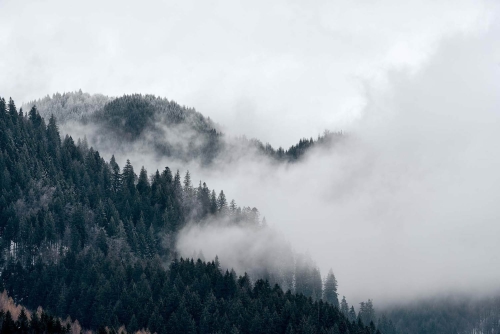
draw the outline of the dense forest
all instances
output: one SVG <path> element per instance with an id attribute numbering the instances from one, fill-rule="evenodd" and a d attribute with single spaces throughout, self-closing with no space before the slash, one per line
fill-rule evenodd
<path id="1" fill-rule="evenodd" d="M 83 135 L 87 136 L 91 145 L 99 150 L 112 147 L 114 151 L 128 151 L 131 145 L 140 145 L 141 149 L 146 149 L 161 157 L 171 157 L 184 162 L 198 161 L 203 165 L 209 165 L 222 159 L 223 164 L 249 154 L 260 154 L 268 157 L 277 162 L 291 162 L 299 160 L 313 146 L 328 146 L 337 142 L 343 137 L 341 133 L 326 131 L 315 140 L 311 138 L 301 140 L 287 149 L 279 148 L 275 149 L 268 143 L 264 144 L 259 139 L 235 138 L 224 135 L 217 124 L 194 109 L 183 106 L 173 101 L 151 95 L 136 94 L 113 98 L 98 94 L 92 95 L 78 91 L 50 96 L 24 104 L 23 109 L 30 110 L 35 104 L 41 116 L 47 120 L 54 114 L 59 124 L 70 133 L 76 127 L 83 130 Z"/>
<path id="2" fill-rule="evenodd" d="M 282 274 L 281 279 L 293 280 L 293 284 L 285 292 L 276 282 L 278 273 L 268 273 L 268 277 L 254 277 L 221 267 L 218 259 L 180 259 L 175 250 L 176 235 L 188 222 L 200 224 L 214 217 L 224 218 L 227 223 L 259 229 L 266 229 L 256 208 L 238 207 L 234 201 L 228 202 L 222 189 L 218 194 L 203 182 L 194 188 L 188 171 L 182 179 L 179 171 L 173 172 L 167 167 L 150 175 L 143 167 L 137 175 L 129 161 L 120 169 L 113 156 L 108 163 L 96 150 L 69 136 L 61 139 L 56 119 L 53 115 L 46 123 L 34 106 L 26 113 L 17 109 L 13 100 L 0 99 L 0 209 L 1 285 L 15 301 L 32 310 L 40 306 L 54 316 L 79 320 L 83 328 L 97 330 L 104 327 L 117 328 L 124 325 L 132 332 L 143 328 L 157 333 L 377 333 L 369 307 L 359 314 L 342 312 L 337 297 L 337 281 L 331 271 L 323 283 L 319 271 L 313 264 L 297 265 L 295 272 Z M 142 108 L 142 105 L 133 104 L 125 108 Z"/>

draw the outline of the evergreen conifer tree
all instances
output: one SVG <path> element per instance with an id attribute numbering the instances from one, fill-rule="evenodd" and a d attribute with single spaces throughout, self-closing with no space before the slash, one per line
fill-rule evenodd
<path id="1" fill-rule="evenodd" d="M 335 277 L 332 270 L 330 269 L 325 280 L 323 295 L 323 299 L 338 308 L 339 306 L 337 288 L 338 285 Z"/>
<path id="2" fill-rule="evenodd" d="M 349 312 L 349 307 L 345 297 L 344 295 L 340 304 L 340 310 L 343 315 L 348 316 Z"/>
<path id="3" fill-rule="evenodd" d="M 222 189 L 217 199 L 217 208 L 220 213 L 225 214 L 228 210 L 227 202 L 226 197 Z"/>

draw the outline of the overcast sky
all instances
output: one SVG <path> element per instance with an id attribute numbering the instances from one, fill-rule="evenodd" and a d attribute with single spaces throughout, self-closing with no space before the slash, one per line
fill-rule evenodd
<path id="1" fill-rule="evenodd" d="M 225 1 L 65 1 L 61 0 L 31 1 L 0 0 L 0 94 L 13 97 L 18 104 L 53 93 L 78 90 L 115 96 L 127 93 L 150 93 L 166 97 L 195 108 L 225 127 L 225 132 L 259 138 L 276 146 L 289 146 L 302 137 L 314 137 L 325 129 L 339 130 L 348 128 L 352 120 L 358 117 L 366 101 L 366 85 L 384 85 L 387 69 L 404 68 L 416 72 L 435 50 L 443 37 L 459 33 L 473 33 L 486 29 L 493 19 L 493 1 L 467 0 L 438 1 L 434 0 L 405 1 L 393 0 L 365 1 Z"/>

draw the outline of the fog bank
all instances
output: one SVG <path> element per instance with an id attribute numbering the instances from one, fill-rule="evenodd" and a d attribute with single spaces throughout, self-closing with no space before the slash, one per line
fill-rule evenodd
<path id="1" fill-rule="evenodd" d="M 214 170 L 193 172 L 241 203 L 258 207 L 271 225 L 284 233 L 297 251 L 308 251 L 321 267 L 323 274 L 332 266 L 339 282 L 339 292 L 355 303 L 370 298 L 379 303 L 442 293 L 465 291 L 474 294 L 487 294 L 498 290 L 500 250 L 500 212 L 497 203 L 500 198 L 500 155 L 497 145 L 500 139 L 500 78 L 498 36 L 498 26 L 493 26 L 486 34 L 454 36 L 443 40 L 439 48 L 418 72 L 396 70 L 389 73 L 388 85 L 381 89 L 370 87 L 362 118 L 349 129 L 349 139 L 329 151 L 319 150 L 308 155 L 307 160 L 299 164 L 278 166 L 250 159 Z M 217 249 L 221 261 L 238 264 L 233 254 Z M 214 249 L 205 239 L 206 251 Z"/>

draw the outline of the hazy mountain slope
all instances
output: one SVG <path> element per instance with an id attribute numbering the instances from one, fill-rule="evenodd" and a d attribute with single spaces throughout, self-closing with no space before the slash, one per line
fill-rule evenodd
<path id="1" fill-rule="evenodd" d="M 47 122 L 51 115 L 55 116 L 64 131 L 77 137 L 86 136 L 91 146 L 116 153 L 129 151 L 132 144 L 140 149 L 162 156 L 170 157 L 183 161 L 198 159 L 203 165 L 213 160 L 221 144 L 220 137 L 215 124 L 193 109 L 182 107 L 173 101 L 149 95 L 128 95 L 118 98 L 112 98 L 101 95 L 90 95 L 80 92 L 58 94 L 25 104 L 23 108 L 29 110 L 34 104 Z"/>
<path id="2" fill-rule="evenodd" d="M 500 333 L 500 297 L 476 297 L 454 296 L 442 296 L 391 306 L 385 312 L 400 333 L 423 333 L 428 334 L 455 333 L 459 334 L 480 333 L 487 333 L 496 334 Z"/>
<path id="3" fill-rule="evenodd" d="M 22 107 L 25 111 L 29 111 L 33 105 L 36 105 L 39 112 L 42 117 L 48 120 L 52 114 L 57 118 L 59 123 L 63 124 L 69 121 L 79 121 L 87 118 L 98 110 L 103 108 L 105 104 L 113 100 L 114 98 L 99 94 L 93 94 L 83 93 L 81 90 L 77 92 L 59 93 L 52 94 L 52 98 L 48 95 L 43 98 L 23 104 Z"/>
<path id="4" fill-rule="evenodd" d="M 183 185 L 179 172 L 172 174 L 168 167 L 149 176 L 143 168 L 138 176 L 129 162 L 121 170 L 113 158 L 108 163 L 92 148 L 75 144 L 71 137 L 60 138 L 55 118 L 51 117 L 47 126 L 34 107 L 26 114 L 18 112 L 14 102 L 0 99 L 0 243 L 1 287 L 6 289 L 16 301 L 32 309 L 40 305 L 57 316 L 78 319 L 85 328 L 97 329 L 102 326 L 118 327 L 125 323 L 130 331 L 147 328 L 159 333 L 202 333 L 223 332 L 256 333 L 325 332 L 351 333 L 355 332 L 376 333 L 374 325 L 366 327 L 360 322 L 352 322 L 332 304 L 323 302 L 321 274 L 313 265 L 295 265 L 295 272 L 288 272 L 295 280 L 294 290 L 301 293 L 284 292 L 278 285 L 273 287 L 266 281 L 222 270 L 217 258 L 210 262 L 177 259 L 175 246 L 176 234 L 190 222 L 197 225 L 210 224 L 214 220 L 251 229 L 264 230 L 256 210 L 228 203 L 222 190 L 218 196 L 203 183 L 197 188 L 192 187 L 187 173 Z M 336 295 L 335 283 L 330 285 L 329 295 Z M 274 278 L 279 273 L 267 268 Z M 284 254 L 293 260 L 294 253 Z"/>
<path id="5" fill-rule="evenodd" d="M 47 121 L 52 114 L 56 117 L 63 131 L 77 137 L 86 136 L 90 145 L 102 151 L 115 153 L 131 151 L 131 147 L 159 158 L 168 157 L 185 162 L 196 161 L 203 165 L 207 165 L 217 161 L 224 163 L 252 154 L 260 154 L 277 161 L 295 161 L 304 155 L 306 151 L 317 144 L 325 146 L 340 140 L 342 134 L 326 132 L 316 140 L 311 139 L 303 139 L 286 150 L 281 147 L 277 149 L 256 139 L 232 138 L 223 135 L 218 125 L 195 110 L 180 105 L 173 101 L 150 95 L 127 95 L 117 98 L 112 98 L 101 95 L 92 95 L 80 92 L 58 94 L 25 104 L 23 108 L 28 110 L 35 104 L 41 116 Z"/>

